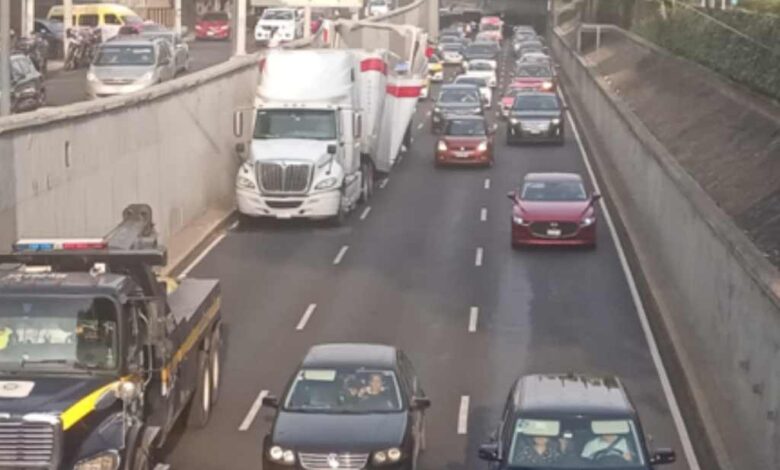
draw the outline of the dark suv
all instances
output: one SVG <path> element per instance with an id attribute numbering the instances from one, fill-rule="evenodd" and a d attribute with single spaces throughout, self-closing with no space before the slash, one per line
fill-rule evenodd
<path id="1" fill-rule="evenodd" d="M 10 62 L 11 66 L 11 104 L 12 112 L 18 112 L 31 111 L 45 105 L 46 100 L 46 96 L 43 77 L 36 69 L 33 63 L 26 55 L 16 54 L 11 56 Z"/>
<path id="2" fill-rule="evenodd" d="M 442 86 L 434 107 L 432 115 L 432 128 L 434 132 L 441 132 L 445 125 L 447 116 L 456 115 L 484 115 L 483 101 L 478 87 L 470 84 L 448 84 Z"/>
<path id="3" fill-rule="evenodd" d="M 564 145 L 564 107 L 555 93 L 547 92 L 530 92 L 526 93 L 518 93 L 515 97 L 513 105 L 508 111 L 509 124 L 506 136 L 507 146 L 520 142 L 553 142 L 560 145 Z"/>
<path id="4" fill-rule="evenodd" d="M 491 470 L 514 468 L 539 470 L 554 469 L 574 469 L 653 470 L 658 465 L 671 463 L 676 460 L 674 451 L 666 449 L 650 454 L 647 449 L 643 432 L 638 415 L 625 389 L 617 378 L 567 374 L 526 375 L 517 380 L 509 394 L 500 423 L 490 442 L 479 448 L 479 458 L 489 461 Z"/>
<path id="5" fill-rule="evenodd" d="M 262 403 L 278 410 L 271 431 L 265 438 L 263 445 L 263 470 L 304 469 L 308 470 L 353 469 L 416 470 L 419 455 L 425 444 L 425 427 L 424 412 L 430 405 L 408 358 L 402 351 L 390 346 L 367 344 L 328 344 L 311 347 L 289 384 L 281 400 L 267 396 Z"/>

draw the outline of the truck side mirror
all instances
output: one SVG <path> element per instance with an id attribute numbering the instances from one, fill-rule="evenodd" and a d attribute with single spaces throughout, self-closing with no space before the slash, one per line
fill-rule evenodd
<path id="1" fill-rule="evenodd" d="M 246 146 L 242 141 L 241 143 L 237 143 L 235 146 L 235 152 L 237 157 L 242 164 L 247 158 L 246 151 Z"/>
<path id="2" fill-rule="evenodd" d="M 335 144 L 328 144 L 326 149 L 327 153 L 331 155 L 335 155 L 337 152 L 337 145 Z"/>
<path id="3" fill-rule="evenodd" d="M 661 465 L 668 464 L 672 463 L 676 461 L 676 455 L 673 449 L 659 449 L 655 452 L 654 452 L 650 459 L 650 463 L 654 465 Z"/>
<path id="4" fill-rule="evenodd" d="M 233 118 L 233 132 L 235 137 L 239 138 L 243 136 L 244 120 L 243 111 L 235 111 Z"/>
<path id="5" fill-rule="evenodd" d="M 270 408 L 277 409 L 279 408 L 279 400 L 277 397 L 270 395 L 263 397 L 262 404 L 262 406 Z"/>
<path id="6" fill-rule="evenodd" d="M 480 446 L 478 450 L 478 457 L 483 460 L 488 461 L 498 461 L 500 460 L 497 443 L 492 443 L 486 444 Z"/>

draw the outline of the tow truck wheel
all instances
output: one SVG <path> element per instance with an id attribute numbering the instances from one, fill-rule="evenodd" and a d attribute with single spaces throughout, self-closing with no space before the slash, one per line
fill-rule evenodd
<path id="1" fill-rule="evenodd" d="M 218 326 L 214 331 L 212 335 L 210 352 L 209 357 L 211 381 L 211 394 L 210 392 L 212 406 L 216 405 L 220 391 L 221 379 L 221 327 Z"/>
<path id="2" fill-rule="evenodd" d="M 187 425 L 192 428 L 204 428 L 208 422 L 210 415 L 212 401 L 211 400 L 212 383 L 209 360 L 209 355 L 204 351 L 198 352 L 198 375 L 197 388 L 192 399 L 187 420 Z"/>
<path id="3" fill-rule="evenodd" d="M 151 460 L 148 449 L 146 449 L 139 447 L 135 452 L 133 456 L 132 465 L 132 470 L 152 470 L 152 465 Z"/>

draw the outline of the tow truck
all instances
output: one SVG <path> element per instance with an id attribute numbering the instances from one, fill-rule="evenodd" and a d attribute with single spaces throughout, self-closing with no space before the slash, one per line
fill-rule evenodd
<path id="1" fill-rule="evenodd" d="M 167 250 L 159 245 L 149 205 L 135 204 L 124 209 L 121 223 L 104 238 L 18 240 L 11 253 L 0 255 L 0 468 L 70 470 L 166 470 L 168 466 L 158 461 L 158 452 L 180 417 L 193 427 L 205 427 L 219 393 L 221 360 L 221 290 L 218 280 L 164 279 L 155 272 L 167 262 Z"/>

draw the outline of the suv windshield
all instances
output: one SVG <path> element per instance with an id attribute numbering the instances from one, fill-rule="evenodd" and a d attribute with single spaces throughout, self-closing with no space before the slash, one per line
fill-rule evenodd
<path id="1" fill-rule="evenodd" d="M 96 58 L 94 64 L 100 66 L 144 66 L 153 65 L 155 61 L 154 47 L 150 46 L 125 46 L 105 45 L 100 47 Z"/>
<path id="2" fill-rule="evenodd" d="M 469 71 L 490 71 L 494 70 L 493 66 L 488 62 L 480 61 L 476 61 L 478 62 L 473 62 L 469 64 Z"/>
<path id="3" fill-rule="evenodd" d="M 10 297 L 0 297 L 0 368 L 15 368 L 45 367 L 53 370 L 72 369 L 116 369 L 118 362 L 118 347 L 119 341 L 118 318 L 114 302 L 103 297 Z"/>
<path id="4" fill-rule="evenodd" d="M 516 71 L 516 76 L 519 77 L 537 77 L 535 78 L 552 77 L 552 71 L 548 66 L 539 64 L 525 64 L 518 67 Z"/>
<path id="5" fill-rule="evenodd" d="M 276 110 L 258 110 L 254 133 L 254 139 L 277 139 L 281 138 L 298 139 L 336 140 L 336 115 L 334 111 L 326 110 L 295 110 L 280 109 Z"/>
<path id="6" fill-rule="evenodd" d="M 457 84 L 469 84 L 474 85 L 478 87 L 484 88 L 488 86 L 486 79 L 479 77 L 462 76 L 464 77 L 458 77 L 455 82 Z"/>
<path id="7" fill-rule="evenodd" d="M 518 95 L 514 102 L 513 109 L 520 111 L 555 111 L 559 110 L 558 100 L 555 95 Z"/>
<path id="8" fill-rule="evenodd" d="M 561 181 L 527 181 L 523 186 L 521 193 L 521 200 L 526 201 L 540 201 L 553 202 L 576 201 L 583 201 L 587 200 L 587 195 L 584 187 L 581 181 L 573 180 L 563 180 Z"/>
<path id="9" fill-rule="evenodd" d="M 446 135 L 455 136 L 486 136 L 486 131 L 484 121 L 477 119 L 456 119 L 448 121 L 445 133 Z"/>
<path id="10" fill-rule="evenodd" d="M 470 90 L 443 90 L 440 95 L 438 101 L 442 103 L 451 103 L 474 104 L 478 104 L 481 99 L 477 90 L 472 91 Z"/>
<path id="11" fill-rule="evenodd" d="M 471 44 L 466 50 L 466 54 L 495 54 L 498 50 L 494 47 L 486 44 Z"/>
<path id="12" fill-rule="evenodd" d="M 616 468 L 625 469 L 644 468 L 644 457 L 634 422 L 629 419 L 594 419 L 587 416 L 567 419 L 518 419 L 510 431 L 510 447 L 508 459 L 509 467 L 515 468 L 539 470 L 544 469 L 595 469 Z"/>
<path id="13" fill-rule="evenodd" d="M 267 10 L 263 13 L 262 18 L 264 20 L 290 20 L 294 19 L 293 12 L 286 10 Z"/>
<path id="14" fill-rule="evenodd" d="M 402 402 L 395 373 L 390 370 L 376 370 L 361 368 L 342 369 L 304 369 L 298 372 L 284 401 L 284 411 L 326 413 L 369 413 L 396 412 L 402 410 Z"/>

